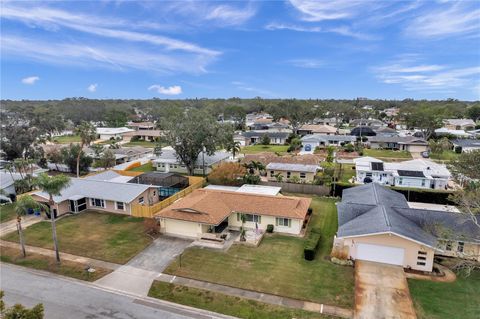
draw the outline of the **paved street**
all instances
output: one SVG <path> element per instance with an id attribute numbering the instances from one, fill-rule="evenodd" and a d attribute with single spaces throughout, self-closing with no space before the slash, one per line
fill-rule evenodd
<path id="1" fill-rule="evenodd" d="M 38 303 L 43 303 L 45 310 L 45 318 L 54 319 L 62 319 L 66 318 L 73 319 L 94 319 L 98 318 L 121 319 L 139 319 L 160 318 L 164 319 L 177 318 L 181 319 L 193 318 L 197 319 L 218 318 L 232 318 L 201 310 L 187 307 L 149 298 L 137 298 L 133 296 L 116 293 L 100 289 L 91 284 L 76 281 L 42 272 L 38 272 L 7 264 L 1 262 L 0 267 L 1 288 L 5 293 L 4 299 L 7 304 L 20 303 L 30 307 Z"/>

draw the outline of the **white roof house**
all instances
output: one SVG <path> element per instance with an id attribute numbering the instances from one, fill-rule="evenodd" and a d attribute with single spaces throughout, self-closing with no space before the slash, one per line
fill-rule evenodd
<path id="1" fill-rule="evenodd" d="M 466 137 L 470 135 L 471 134 L 467 133 L 463 130 L 449 129 L 445 127 L 434 130 L 436 131 L 434 132 L 439 135 L 454 135 L 458 137 Z"/>
<path id="2" fill-rule="evenodd" d="M 319 169 L 320 171 L 320 167 L 316 165 L 295 164 L 287 163 L 280 163 L 270 162 L 266 167 L 267 170 L 273 170 L 301 172 L 310 173 L 316 173 Z"/>
<path id="3" fill-rule="evenodd" d="M 102 127 L 97 127 L 96 130 L 97 134 L 100 135 L 100 139 L 103 140 L 108 140 L 112 138 L 116 139 L 117 138 L 122 138 L 123 134 L 125 134 L 129 132 L 134 132 L 135 130 L 125 127 L 112 128 Z"/>
<path id="4" fill-rule="evenodd" d="M 445 165 L 439 164 L 429 160 L 421 159 L 417 159 L 401 162 L 392 162 L 388 163 L 372 157 L 362 157 L 354 160 L 356 171 L 356 177 L 355 179 L 357 183 L 368 183 L 372 182 L 392 186 L 418 188 L 445 189 L 451 176 L 449 171 Z"/>

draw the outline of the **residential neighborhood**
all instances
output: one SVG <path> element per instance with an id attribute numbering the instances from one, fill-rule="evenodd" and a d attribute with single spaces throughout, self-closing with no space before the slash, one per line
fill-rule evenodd
<path id="1" fill-rule="evenodd" d="M 75 318 L 310 319 L 342 318 L 351 319 L 480 319 L 480 89 L 476 40 L 480 32 L 480 4 L 473 1 L 206 1 L 111 1 L 2 2 L 0 118 L 0 318 L 13 319 Z"/>

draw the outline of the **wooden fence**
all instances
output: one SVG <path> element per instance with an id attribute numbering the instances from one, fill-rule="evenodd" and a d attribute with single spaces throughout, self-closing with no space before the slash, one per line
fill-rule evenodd
<path id="1" fill-rule="evenodd" d="M 128 176 L 135 177 L 140 175 L 144 173 L 145 172 L 135 171 L 118 170 L 112 170 L 115 172 L 119 174 L 124 176 Z"/>
<path id="2" fill-rule="evenodd" d="M 189 176 L 189 184 L 191 185 L 169 197 L 164 200 L 149 206 L 148 205 L 132 204 L 131 211 L 131 215 L 137 217 L 141 217 L 152 218 L 158 212 L 164 208 L 170 205 L 177 200 L 184 197 L 192 192 L 196 189 L 200 188 L 204 186 L 205 180 L 203 177 Z"/>

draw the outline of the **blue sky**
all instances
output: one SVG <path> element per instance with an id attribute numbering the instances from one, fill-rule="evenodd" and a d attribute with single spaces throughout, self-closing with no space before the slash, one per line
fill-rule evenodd
<path id="1" fill-rule="evenodd" d="M 103 1 L 35 2 L 1 1 L 1 97 L 5 99 L 60 99 L 68 97 L 109 98 L 217 98 L 240 97 L 287 98 L 352 98 L 361 97 L 395 99 L 411 98 L 480 100 L 480 1 L 321 1 L 291 0 L 287 1 L 179 1 L 175 2 L 145 1 Z"/>

